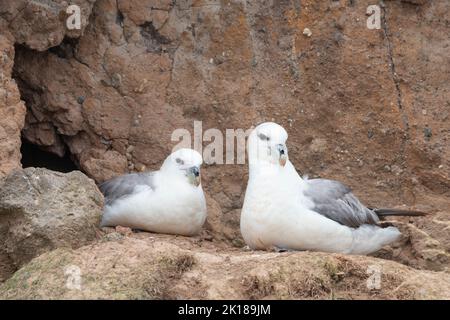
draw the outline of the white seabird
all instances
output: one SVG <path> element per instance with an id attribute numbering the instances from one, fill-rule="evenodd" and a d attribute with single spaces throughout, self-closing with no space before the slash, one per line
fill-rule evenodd
<path id="1" fill-rule="evenodd" d="M 288 158 L 286 142 L 288 136 L 284 128 L 274 123 L 263 123 L 253 130 L 248 139 L 249 167 L 249 179 L 241 215 L 241 232 L 246 243 L 253 249 L 306 250 L 356 254 L 369 254 L 397 240 L 401 234 L 396 227 L 381 228 L 379 216 L 394 215 L 406 215 L 417 216 L 425 213 L 391 209 L 370 209 L 365 206 L 354 196 L 349 188 L 337 181 L 322 179 L 302 179 Z"/>
<path id="2" fill-rule="evenodd" d="M 105 206 L 101 226 L 120 226 L 160 233 L 175 234 L 190 236 L 198 234 L 205 221 L 207 213 L 205 197 L 201 186 L 200 169 L 203 161 L 201 156 L 198 152 L 191 149 L 179 149 L 170 155 L 163 163 L 159 171 L 129 174 L 114 178 L 101 184 L 100 188 L 105 197 Z"/>

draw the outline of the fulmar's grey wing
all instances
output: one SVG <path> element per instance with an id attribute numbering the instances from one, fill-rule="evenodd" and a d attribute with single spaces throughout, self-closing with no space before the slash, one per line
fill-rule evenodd
<path id="1" fill-rule="evenodd" d="M 100 189 L 105 197 L 105 201 L 106 205 L 110 205 L 118 199 L 131 195 L 137 188 L 144 187 L 150 187 L 151 189 L 155 189 L 154 180 L 154 172 L 148 172 L 144 173 L 136 173 L 128 174 L 114 178 L 105 182 L 100 185 Z"/>
<path id="2" fill-rule="evenodd" d="M 379 221 L 377 214 L 365 206 L 356 198 L 348 187 L 338 181 L 323 179 L 312 179 L 310 180 L 305 180 L 307 187 L 303 194 L 313 201 L 314 205 L 313 211 L 318 213 L 343 225 L 356 228 L 364 224 L 377 224 Z"/>

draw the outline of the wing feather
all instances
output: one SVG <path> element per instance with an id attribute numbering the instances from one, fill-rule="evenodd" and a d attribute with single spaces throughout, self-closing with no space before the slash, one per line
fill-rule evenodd
<path id="1" fill-rule="evenodd" d="M 105 201 L 106 205 L 111 205 L 115 201 L 130 195 L 134 193 L 138 188 L 147 187 L 151 188 L 153 190 L 155 189 L 154 176 L 155 172 L 146 172 L 144 173 L 136 173 L 128 174 L 111 179 L 101 184 L 99 187 L 101 191 L 105 197 Z"/>
<path id="2" fill-rule="evenodd" d="M 312 179 L 305 181 L 307 185 L 304 194 L 311 199 L 314 204 L 313 210 L 318 213 L 343 225 L 350 227 L 356 228 L 364 224 L 378 224 L 379 219 L 376 213 L 363 205 L 351 191 L 351 189 L 338 181 L 323 179 Z"/>

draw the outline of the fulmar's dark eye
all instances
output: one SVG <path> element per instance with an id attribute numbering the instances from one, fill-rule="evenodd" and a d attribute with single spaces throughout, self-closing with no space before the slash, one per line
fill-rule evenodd
<path id="1" fill-rule="evenodd" d="M 182 159 L 178 158 L 176 158 L 176 163 L 182 165 L 184 165 L 184 161 Z"/>
<path id="2" fill-rule="evenodd" d="M 261 140 L 265 141 L 269 141 L 270 139 L 269 137 L 261 133 L 259 133 L 258 136 Z"/>

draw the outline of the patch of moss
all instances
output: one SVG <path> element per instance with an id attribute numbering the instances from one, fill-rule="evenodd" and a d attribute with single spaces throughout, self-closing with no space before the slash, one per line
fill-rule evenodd
<path id="1" fill-rule="evenodd" d="M 63 277 L 64 271 L 61 267 L 67 264 L 70 260 L 70 255 L 67 249 L 58 249 L 51 252 L 43 258 L 39 257 L 33 260 L 18 271 L 9 279 L 0 286 L 0 299 L 41 299 L 41 293 L 38 289 L 44 281 L 43 275 L 53 275 L 55 278 L 59 276 Z M 61 269 L 60 273 L 54 271 Z M 55 292 L 55 294 L 60 294 L 60 292 Z"/>
<path id="2" fill-rule="evenodd" d="M 253 275 L 245 276 L 242 281 L 242 285 L 244 286 L 244 291 L 250 299 L 261 299 L 272 295 L 275 293 L 274 284 L 270 276 L 268 277 L 264 277 Z"/>
<path id="3" fill-rule="evenodd" d="M 323 267 L 327 274 L 333 282 L 337 283 L 343 280 L 345 273 L 342 269 L 341 265 L 332 261 L 327 260 L 324 264 Z"/>
<path id="4" fill-rule="evenodd" d="M 181 276 L 183 273 L 188 271 L 192 269 L 196 262 L 195 257 L 191 255 L 187 254 L 182 254 L 175 257 L 171 257 L 165 256 L 159 259 L 158 264 L 162 267 L 167 269 L 164 271 L 167 271 L 177 277 Z"/>

